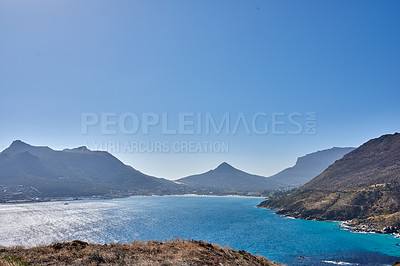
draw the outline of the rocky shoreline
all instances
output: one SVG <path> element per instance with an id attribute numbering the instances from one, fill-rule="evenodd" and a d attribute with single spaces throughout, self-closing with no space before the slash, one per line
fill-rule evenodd
<path id="1" fill-rule="evenodd" d="M 395 236 L 399 238 L 400 236 L 400 228 L 392 226 L 387 226 L 382 228 L 378 228 L 372 224 L 368 224 L 358 223 L 351 220 L 347 221 L 340 221 L 340 225 L 343 229 L 344 228 L 353 232 L 366 233 L 387 234 L 395 235 Z"/>
<path id="2" fill-rule="evenodd" d="M 348 230 L 352 232 L 365 233 L 388 234 L 393 235 L 398 238 L 400 238 L 400 228 L 393 226 L 377 227 L 370 223 L 357 222 L 352 220 L 341 221 L 324 219 L 320 219 L 313 217 L 306 217 L 296 212 L 290 212 L 283 210 L 276 210 L 275 208 L 275 213 L 284 217 L 295 219 L 309 220 L 318 221 L 323 221 L 338 222 L 340 227 L 344 229 Z M 256 207 L 270 209 L 260 205 Z M 269 210 L 274 210 L 273 208 Z"/>
<path id="3" fill-rule="evenodd" d="M 154 196 L 161 197 L 173 197 L 171 196 L 178 197 L 227 197 L 250 198 L 259 198 L 263 199 L 263 196 L 248 195 L 230 194 L 158 194 L 140 194 L 134 195 L 131 194 L 127 195 L 103 195 L 75 197 L 56 197 L 41 199 L 12 200 L 2 201 L 0 197 L 0 204 L 14 204 L 29 203 L 52 202 L 68 202 L 84 200 L 99 200 L 120 199 L 132 197 L 150 197 Z"/>

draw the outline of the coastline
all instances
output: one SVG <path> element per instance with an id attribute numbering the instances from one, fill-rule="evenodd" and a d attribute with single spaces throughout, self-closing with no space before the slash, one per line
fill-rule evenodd
<path id="1" fill-rule="evenodd" d="M 155 196 L 166 196 L 183 197 L 229 197 L 246 198 L 258 198 L 265 199 L 265 197 L 263 196 L 253 196 L 237 195 L 233 194 L 219 195 L 215 195 L 197 194 L 181 194 L 179 195 L 152 195 Z"/>
<path id="2" fill-rule="evenodd" d="M 162 195 L 158 195 L 131 195 L 121 196 L 123 195 L 115 196 L 107 195 L 103 196 L 97 195 L 99 196 L 73 197 L 49 198 L 38 200 L 16 200 L 12 201 L 0 202 L 0 205 L 5 204 L 19 204 L 32 203 L 53 202 L 70 202 L 84 200 L 105 200 L 120 199 L 134 197 L 191 197 L 226 197 L 249 198 L 256 198 L 265 199 L 265 196 L 250 196 L 230 194 L 222 195 L 218 195 L 196 194 L 180 194 Z"/>
<path id="3" fill-rule="evenodd" d="M 362 233 L 381 234 L 392 235 L 396 238 L 400 238 L 400 229 L 390 226 L 383 228 L 379 228 L 375 227 L 371 224 L 356 223 L 352 220 L 343 221 L 331 220 L 322 219 L 302 218 L 286 213 L 278 213 L 281 211 L 277 209 L 271 209 L 258 205 L 257 208 L 262 208 L 274 211 L 274 214 L 291 219 L 308 220 L 324 222 L 333 222 L 338 223 L 340 228 L 355 233 Z"/>
<path id="4" fill-rule="evenodd" d="M 356 223 L 351 220 L 347 220 L 349 221 L 337 221 L 340 223 L 340 227 L 355 233 L 364 233 L 381 234 L 385 234 L 392 235 L 397 238 L 400 238 L 400 229 L 390 226 L 388 226 L 382 229 L 375 227 L 374 226 L 370 224 Z"/>

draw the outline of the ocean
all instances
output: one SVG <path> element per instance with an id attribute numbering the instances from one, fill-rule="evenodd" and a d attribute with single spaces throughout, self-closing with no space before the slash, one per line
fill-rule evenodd
<path id="1" fill-rule="evenodd" d="M 393 236 L 367 233 L 352 233 L 339 227 L 339 223 L 311 221 L 291 219 L 274 214 L 272 210 L 255 207 L 264 199 L 259 198 L 227 197 L 153 196 L 155 197 L 134 197 L 106 200 L 85 200 L 14 204 L 0 204 L 0 246 L 30 246 L 45 245 L 57 241 L 69 241 L 77 239 L 97 243 L 126 242 L 138 240 L 165 240 L 176 238 L 202 240 L 264 256 L 271 260 L 292 265 L 391 265 L 400 259 L 400 240 Z"/>

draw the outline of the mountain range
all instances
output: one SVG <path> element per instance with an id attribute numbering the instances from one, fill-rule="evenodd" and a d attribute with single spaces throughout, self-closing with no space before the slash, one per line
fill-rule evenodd
<path id="1" fill-rule="evenodd" d="M 106 151 L 92 151 L 83 146 L 74 149 L 54 150 L 45 146 L 32 146 L 17 139 L 0 154 L 0 201 L 19 200 L 29 198 L 80 197 L 95 196 L 116 197 L 134 195 L 146 195 L 197 194 L 212 194 L 216 195 L 231 194 L 242 194 L 255 193 L 260 195 L 264 192 L 298 186 L 308 181 L 352 148 L 334 148 L 310 154 L 299 158 L 294 166 L 286 169 L 275 175 L 268 178 L 247 173 L 232 166 L 225 162 L 214 169 L 201 174 L 190 176 L 173 181 L 144 174 L 130 166 L 126 165 Z"/>
<path id="2" fill-rule="evenodd" d="M 250 174 L 236 168 L 225 162 L 221 164 L 216 168 L 207 172 L 178 179 L 177 181 L 188 185 L 223 189 L 226 191 L 268 191 L 278 189 L 284 189 L 298 187 L 306 183 L 326 169 L 330 165 L 347 153 L 355 149 L 353 148 L 339 148 L 336 147 L 312 153 L 298 158 L 295 165 L 285 169 L 275 175 L 268 177 Z"/>
<path id="3" fill-rule="evenodd" d="M 291 194 L 289 195 L 264 201 L 260 206 L 272 209 L 278 209 L 278 213 L 287 215 L 297 218 L 325 220 L 348 221 L 358 229 L 363 228 L 367 231 L 386 232 L 400 232 L 400 133 L 395 133 L 370 140 L 331 165 L 326 170 Z"/>
<path id="4" fill-rule="evenodd" d="M 146 175 L 123 163 L 109 153 L 102 151 L 91 151 L 85 147 L 81 147 L 73 149 L 67 149 L 60 151 L 53 150 L 48 147 L 35 147 L 18 140 L 12 143 L 11 146 L 0 153 L 0 185 L 19 185 L 36 188 L 40 195 L 47 197 L 88 196 L 109 194 L 115 192 L 122 192 L 131 194 L 166 193 L 170 194 L 180 189 L 180 186 L 171 181 Z"/>

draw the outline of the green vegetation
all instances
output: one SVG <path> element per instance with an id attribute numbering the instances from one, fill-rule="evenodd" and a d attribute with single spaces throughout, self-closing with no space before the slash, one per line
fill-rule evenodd
<path id="1" fill-rule="evenodd" d="M 26 262 L 22 260 L 18 257 L 14 255 L 10 256 L 6 256 L 3 258 L 1 259 L 5 262 L 10 265 L 20 266 L 24 266 L 29 264 L 27 263 Z"/>

